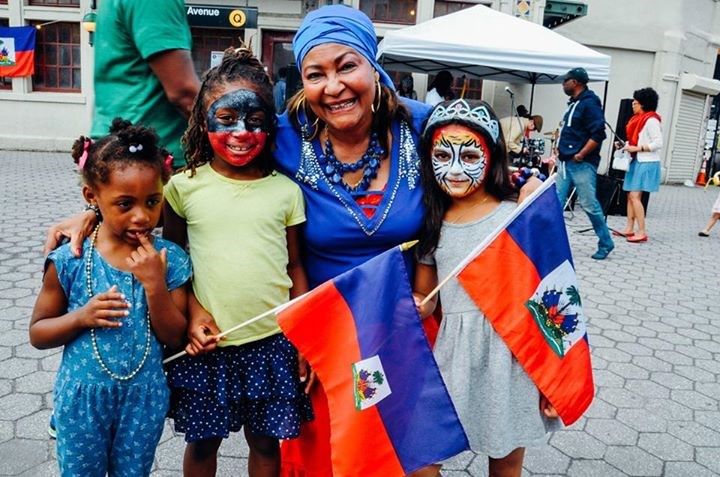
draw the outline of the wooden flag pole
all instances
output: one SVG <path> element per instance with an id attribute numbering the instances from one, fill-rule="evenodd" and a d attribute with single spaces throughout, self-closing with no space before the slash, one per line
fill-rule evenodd
<path id="1" fill-rule="evenodd" d="M 219 339 L 220 339 L 230 334 L 274 314 L 279 312 L 305 297 L 305 296 L 311 292 L 307 292 L 299 296 L 298 296 L 287 302 L 263 313 L 249 320 L 234 326 L 214 336 Z M 401 251 L 407 251 L 419 242 L 418 239 L 400 244 L 399 247 Z M 183 350 L 163 360 L 163 364 L 166 364 L 187 354 L 187 351 Z"/>
<path id="2" fill-rule="evenodd" d="M 544 191 L 555 182 L 555 174 L 553 174 L 526 198 L 502 223 L 477 246 L 420 302 L 419 306 L 423 306 L 436 295 L 445 284 L 459 273 L 481 252 L 528 206 Z"/>

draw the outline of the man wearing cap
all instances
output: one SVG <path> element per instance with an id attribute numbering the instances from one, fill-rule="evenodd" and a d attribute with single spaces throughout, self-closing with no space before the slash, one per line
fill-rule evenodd
<path id="1" fill-rule="evenodd" d="M 596 179 L 600 156 L 599 152 L 602 141 L 606 138 L 604 116 L 599 98 L 595 93 L 586 87 L 589 80 L 586 70 L 578 67 L 570 70 L 565 76 L 562 84 L 563 90 L 570 97 L 567 110 L 564 114 L 556 151 L 558 159 L 557 193 L 561 204 L 565 205 L 571 186 L 575 187 L 579 204 L 586 213 L 598 238 L 598 250 L 592 255 L 593 259 L 604 260 L 615 247 L 607 226 L 602 208 L 596 196 Z"/>

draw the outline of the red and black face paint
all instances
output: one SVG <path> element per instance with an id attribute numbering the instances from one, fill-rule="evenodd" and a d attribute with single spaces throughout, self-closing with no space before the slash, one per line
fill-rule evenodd
<path id="1" fill-rule="evenodd" d="M 207 115 L 208 137 L 216 156 L 234 166 L 242 167 L 248 164 L 260 154 L 264 149 L 274 116 L 272 108 L 260 97 L 253 91 L 245 89 L 238 89 L 222 96 L 209 106 Z"/>

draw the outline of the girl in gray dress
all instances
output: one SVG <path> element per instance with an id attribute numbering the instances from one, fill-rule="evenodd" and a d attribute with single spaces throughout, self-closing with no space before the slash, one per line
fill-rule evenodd
<path id="1" fill-rule="evenodd" d="M 437 295 L 424 304 L 420 304 L 438 283 L 438 277 L 443 278 L 511 213 L 515 206 L 502 132 L 494 111 L 484 101 L 460 100 L 442 102 L 435 107 L 425 126 L 421 147 L 423 155 L 421 173 L 425 194 L 426 217 L 420 247 L 415 283 L 415 297 L 421 317 L 430 316 L 437 304 Z M 543 443 L 546 432 L 559 425 L 557 414 L 513 356 L 508 348 L 454 277 L 441 291 L 443 318 L 434 351 L 441 372 L 470 442 L 473 451 L 489 455 L 489 476 L 520 476 L 525 446 Z M 440 466 L 436 465 L 415 475 L 438 475 Z"/>

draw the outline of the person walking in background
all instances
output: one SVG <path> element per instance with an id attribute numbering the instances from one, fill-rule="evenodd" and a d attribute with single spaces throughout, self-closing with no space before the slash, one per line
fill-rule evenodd
<path id="1" fill-rule="evenodd" d="M 604 260 L 615 247 L 607 226 L 602 208 L 596 196 L 597 169 L 600 161 L 599 147 L 606 136 L 604 129 L 605 121 L 600 100 L 594 92 L 588 89 L 587 84 L 589 80 L 586 70 L 578 67 L 570 70 L 564 77 L 562 85 L 564 93 L 570 97 L 567 110 L 564 114 L 557 147 L 557 167 L 558 171 L 557 186 L 558 197 L 562 205 L 566 203 L 571 187 L 575 187 L 579 203 L 587 215 L 598 238 L 598 249 L 591 257 L 596 260 Z"/>
<path id="2" fill-rule="evenodd" d="M 708 237 L 712 228 L 719 219 L 720 221 L 720 193 L 712 208 L 711 216 L 705 228 L 697 234 L 701 237 Z"/>
<path id="3" fill-rule="evenodd" d="M 73 144 L 72 154 L 83 178 L 83 197 L 104 219 L 95 226 L 92 238 L 83 240 L 81 251 L 82 259 L 78 259 L 68 243 L 51 252 L 47 258 L 42 287 L 33 310 L 29 331 L 31 344 L 40 349 L 64 346 L 55 386 L 53 412 L 57 419 L 57 455 L 61 475 L 146 476 L 150 474 L 157 445 L 162 433 L 170 395 L 162 364 L 163 344 L 174 350 L 183 345 L 186 328 L 186 285 L 192 272 L 189 257 L 179 246 L 149 234 L 160 220 L 163 204 L 163 185 L 170 177 L 168 153 L 159 147 L 157 135 L 150 129 L 115 118 L 108 135 L 95 141 L 82 136 Z"/>
<path id="4" fill-rule="evenodd" d="M 632 106 L 634 114 L 627 123 L 626 128 L 627 143 L 623 146 L 617 143 L 615 147 L 621 147 L 633 156 L 628 170 L 625 175 L 623 186 L 623 190 L 628 192 L 627 199 L 627 226 L 622 232 L 613 232 L 613 235 L 626 237 L 628 242 L 635 243 L 646 242 L 648 238 L 646 232 L 645 211 L 641 200 L 642 192 L 658 192 L 661 176 L 659 151 L 663 146 L 661 123 L 661 118 L 656 112 L 658 101 L 658 93 L 650 87 L 634 91 Z M 637 232 L 634 231 L 637 223 Z"/>
<path id="5" fill-rule="evenodd" d="M 280 114 L 284 109 L 285 105 L 286 91 L 286 87 L 287 67 L 281 67 L 278 72 L 278 78 L 273 88 L 273 93 L 275 108 L 277 113 Z"/>
<path id="6" fill-rule="evenodd" d="M 95 61 L 94 65 L 95 107 L 90 135 L 96 138 L 106 134 L 113 119 L 120 116 L 134 123 L 141 123 L 155 129 L 160 139 L 159 144 L 171 152 L 174 158 L 173 168 L 184 166 L 181 138 L 187 126 L 187 119 L 200 85 L 191 57 L 191 37 L 183 0 L 166 0 L 160 8 L 156 3 L 143 0 L 104 0 L 99 3 L 97 13 L 97 30 L 95 34 Z"/>
<path id="7" fill-rule="evenodd" d="M 417 101 L 417 94 L 414 88 L 414 81 L 412 75 L 406 74 L 401 78 L 398 91 L 398 95 L 404 97 L 412 99 Z"/>
<path id="8" fill-rule="evenodd" d="M 427 104 L 433 106 L 443 101 L 453 99 L 454 95 L 452 91 L 453 78 L 450 72 L 446 70 L 442 70 L 437 75 L 432 82 L 429 87 L 430 88 L 426 95 L 425 102 Z"/>

